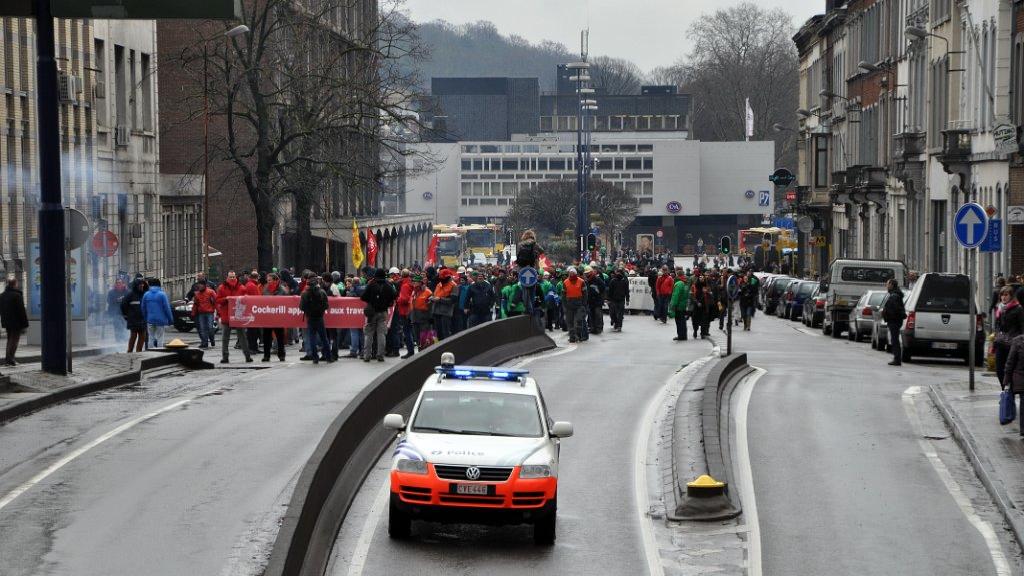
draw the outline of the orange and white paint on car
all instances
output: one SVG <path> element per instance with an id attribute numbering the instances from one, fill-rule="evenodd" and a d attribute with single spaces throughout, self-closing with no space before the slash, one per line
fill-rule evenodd
<path id="1" fill-rule="evenodd" d="M 499 482 L 461 481 L 438 478 L 432 463 L 427 463 L 427 474 L 418 474 L 393 470 L 390 477 L 392 493 L 397 495 L 403 503 L 412 504 L 473 508 L 527 509 L 542 507 L 550 500 L 555 498 L 557 491 L 557 477 L 519 479 L 520 466 L 515 466 L 508 480 Z M 451 487 L 456 484 L 495 485 L 494 495 L 485 496 L 454 493 Z"/>

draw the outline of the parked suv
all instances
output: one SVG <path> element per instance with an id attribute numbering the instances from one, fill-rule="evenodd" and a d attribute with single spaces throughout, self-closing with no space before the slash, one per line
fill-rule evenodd
<path id="1" fill-rule="evenodd" d="M 970 311 L 971 285 L 969 277 L 963 274 L 927 273 L 920 277 L 908 294 L 905 303 L 907 318 L 901 330 L 902 360 L 909 361 L 914 356 L 932 356 L 959 357 L 968 363 L 970 335 L 974 335 L 976 365 L 980 365 L 984 358 L 983 349 L 984 335 L 982 314 L 978 314 L 974 328 L 970 328 Z"/>
<path id="2" fill-rule="evenodd" d="M 888 280 L 896 279 L 902 287 L 906 285 L 906 266 L 900 261 L 836 259 L 831 265 L 829 271 L 821 282 L 821 292 L 827 293 L 822 325 L 823 333 L 838 338 L 848 329 L 849 318 L 854 305 L 867 290 L 884 290 Z"/>

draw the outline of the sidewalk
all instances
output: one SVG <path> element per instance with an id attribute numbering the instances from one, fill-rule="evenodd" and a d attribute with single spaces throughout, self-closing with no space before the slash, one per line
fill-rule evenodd
<path id="1" fill-rule="evenodd" d="M 932 385 L 930 389 L 930 395 L 970 460 L 973 467 L 1013 530 L 1019 542 L 1024 542 L 1024 440 L 1020 435 L 1020 419 L 1008 425 L 1000 425 L 998 418 L 999 386 L 994 377 L 978 377 L 975 392 L 970 392 L 966 382 L 954 382 Z"/>
<path id="2" fill-rule="evenodd" d="M 144 370 L 179 363 L 179 354 L 172 352 L 154 352 L 131 354 L 120 353 L 104 354 L 83 359 L 75 363 L 72 374 L 65 376 L 54 375 L 43 372 L 38 364 L 28 364 L 4 369 L 0 378 L 0 424 L 12 419 L 47 406 L 103 389 L 139 381 Z"/>

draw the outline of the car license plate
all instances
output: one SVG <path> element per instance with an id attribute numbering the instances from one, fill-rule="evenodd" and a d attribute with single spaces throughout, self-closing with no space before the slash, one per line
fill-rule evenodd
<path id="1" fill-rule="evenodd" d="M 957 343 L 937 342 L 932 342 L 932 349 L 951 350 L 955 350 L 957 347 Z"/>
<path id="2" fill-rule="evenodd" d="M 456 494 L 475 495 L 485 496 L 489 495 L 489 490 L 490 486 L 485 484 L 454 484 L 454 491 Z"/>

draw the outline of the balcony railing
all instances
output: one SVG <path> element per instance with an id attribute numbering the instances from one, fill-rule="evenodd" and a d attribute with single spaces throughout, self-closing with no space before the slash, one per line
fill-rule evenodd
<path id="1" fill-rule="evenodd" d="M 905 160 L 920 155 L 925 151 L 926 143 L 926 134 L 922 132 L 902 132 L 894 135 L 893 156 L 894 161 Z"/>
<path id="2" fill-rule="evenodd" d="M 943 146 L 940 160 L 947 168 L 950 164 L 963 163 L 968 162 L 971 152 L 971 133 L 969 130 L 957 129 L 942 131 L 943 137 Z"/>

